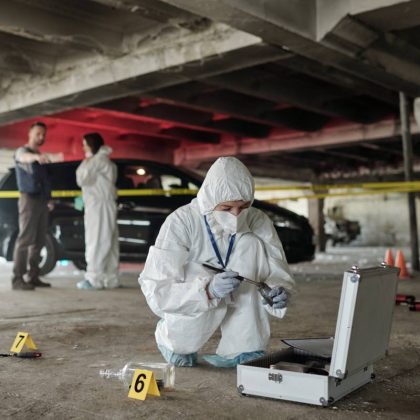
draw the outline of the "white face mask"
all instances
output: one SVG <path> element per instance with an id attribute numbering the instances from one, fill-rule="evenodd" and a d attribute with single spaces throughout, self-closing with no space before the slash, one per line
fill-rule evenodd
<path id="1" fill-rule="evenodd" d="M 223 229 L 225 231 L 231 234 L 236 234 L 234 233 L 240 232 L 244 225 L 246 226 L 246 220 L 248 209 L 243 209 L 238 216 L 236 216 L 227 211 L 213 211 L 213 214 L 217 222 Z"/>

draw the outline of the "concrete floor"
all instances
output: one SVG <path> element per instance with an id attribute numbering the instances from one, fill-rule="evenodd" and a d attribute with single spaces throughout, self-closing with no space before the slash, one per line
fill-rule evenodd
<path id="1" fill-rule="evenodd" d="M 10 264 L 1 263 L 0 268 L 0 352 L 7 352 L 18 331 L 28 331 L 43 353 L 42 359 L 30 360 L 0 357 L 0 418 L 29 419 L 45 418 L 74 419 L 105 419 L 147 418 L 156 419 L 192 418 L 295 418 L 325 419 L 370 418 L 420 418 L 420 313 L 408 311 L 407 307 L 396 307 L 389 357 L 376 364 L 377 380 L 328 408 L 323 408 L 283 402 L 239 396 L 236 389 L 236 370 L 217 369 L 204 365 L 194 369 L 180 368 L 176 369 L 176 390 L 164 393 L 161 398 L 150 398 L 144 402 L 128 399 L 126 390 L 120 382 L 99 378 L 98 371 L 102 368 L 120 368 L 129 360 L 162 361 L 155 347 L 154 330 L 157 319 L 148 308 L 135 280 L 142 266 L 122 266 L 122 281 L 124 288 L 111 291 L 87 292 L 75 290 L 75 283 L 83 276 L 71 266 L 60 266 L 47 278 L 53 285 L 52 289 L 32 292 L 10 291 Z M 281 338 L 309 337 L 333 335 L 334 331 L 343 271 L 355 263 L 363 267 L 378 264 L 384 255 L 384 249 L 362 248 L 340 248 L 318 256 L 315 262 L 291 266 L 301 290 L 284 321 L 273 320 L 271 349 L 279 349 Z M 420 299 L 420 275 L 412 280 L 400 282 L 400 292 L 416 294 Z M 211 339 L 202 352 L 214 351 L 218 336 Z"/>

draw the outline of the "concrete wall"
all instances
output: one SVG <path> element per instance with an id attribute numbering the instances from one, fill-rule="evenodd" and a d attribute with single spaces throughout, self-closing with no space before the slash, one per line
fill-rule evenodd
<path id="1" fill-rule="evenodd" d="M 341 206 L 343 211 L 343 216 L 348 219 L 353 220 L 357 220 L 361 225 L 361 234 L 357 240 L 358 245 L 404 246 L 409 244 L 409 229 L 407 200 L 406 195 L 394 193 L 383 195 L 336 198 L 327 198 L 325 205 L 325 214 L 334 206 Z M 420 203 L 417 199 L 417 217 L 420 218 Z"/>
<path id="2" fill-rule="evenodd" d="M 267 191 L 256 191 L 255 196 L 256 199 L 270 201 L 275 204 L 288 209 L 298 214 L 308 217 L 308 200 L 304 199 L 298 200 L 291 199 L 288 197 L 301 196 L 303 191 L 297 190 L 287 190 L 285 191 L 269 190 Z M 284 186 L 291 187 L 297 184 L 303 184 L 300 182 L 294 182 L 281 179 L 270 178 L 254 177 L 256 187 Z"/>
<path id="3" fill-rule="evenodd" d="M 333 207 L 340 207 L 343 217 L 350 220 L 354 220 L 359 222 L 361 226 L 361 233 L 355 242 L 359 245 L 366 246 L 409 246 L 409 229 L 407 199 L 405 194 L 392 193 L 384 195 L 337 197 L 332 197 L 325 199 L 324 214 L 327 215 L 331 211 Z M 307 217 L 309 216 L 308 205 L 310 201 L 306 199 L 294 200 L 290 199 L 284 200 L 285 197 L 290 197 L 302 195 L 302 191 L 296 190 L 290 190 L 286 191 L 265 191 L 256 193 L 256 197 L 263 200 L 274 200 L 278 199 L 277 204 L 290 210 Z M 420 222 L 420 200 L 417 200 L 417 217 Z M 285 185 L 285 181 L 271 182 L 272 185 Z M 257 179 L 257 185 L 265 185 Z M 294 183 L 288 183 L 289 187 Z"/>
<path id="4" fill-rule="evenodd" d="M 13 157 L 14 155 L 15 149 L 10 149 L 0 148 L 0 179 L 7 172 L 9 168 L 14 166 L 14 161 Z"/>

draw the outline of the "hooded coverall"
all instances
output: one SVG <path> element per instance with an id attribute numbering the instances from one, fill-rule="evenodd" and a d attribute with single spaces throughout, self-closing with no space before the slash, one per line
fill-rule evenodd
<path id="1" fill-rule="evenodd" d="M 112 149 L 107 146 L 102 146 L 97 153 L 90 158 L 84 160 L 77 169 L 76 174 L 77 184 L 81 187 L 85 206 L 84 220 L 85 236 L 85 256 L 87 264 L 87 268 L 85 276 L 94 288 L 114 288 L 119 286 L 118 272 L 119 256 L 116 192 L 117 166 L 109 159 Z"/>
<path id="2" fill-rule="evenodd" d="M 284 316 L 286 309 L 276 309 L 264 304 L 255 286 L 244 282 L 233 293 L 233 303 L 223 299 L 209 298 L 205 289 L 215 274 L 201 266 L 205 262 L 217 267 L 218 262 L 208 234 L 204 218 L 206 216 L 222 255 L 226 255 L 231 235 L 224 231 L 213 215 L 214 207 L 223 202 L 240 200 L 252 202 L 254 197 L 254 181 L 246 167 L 236 158 L 219 158 L 211 167 L 197 196 L 191 203 L 179 208 L 168 217 L 162 226 L 154 246 L 150 248 L 144 270 L 138 279 L 151 310 L 161 318 L 156 327 L 155 335 L 158 346 L 162 346 L 178 354 L 188 354 L 196 352 L 204 345 L 219 327 L 222 335 L 216 354 L 226 358 L 234 358 L 242 353 L 266 350 L 270 337 L 269 314 L 279 318 Z M 260 210 L 251 207 L 246 212 L 246 218 L 237 234 L 227 268 L 237 272 L 248 278 L 266 282 L 271 286 L 280 285 L 290 290 L 294 283 L 290 275 L 288 266 L 282 246 L 272 222 L 267 215 Z"/>

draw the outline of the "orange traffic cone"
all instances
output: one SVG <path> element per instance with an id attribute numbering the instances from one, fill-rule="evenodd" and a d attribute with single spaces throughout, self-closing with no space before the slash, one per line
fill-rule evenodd
<path id="1" fill-rule="evenodd" d="M 393 256 L 392 251 L 389 247 L 386 252 L 385 258 L 384 261 L 387 265 L 392 266 L 394 266 L 394 260 Z"/>
<path id="2" fill-rule="evenodd" d="M 408 272 L 405 261 L 403 253 L 401 250 L 398 250 L 396 255 L 396 259 L 395 266 L 399 268 L 400 269 L 399 278 L 402 279 L 406 279 L 410 278 L 410 274 Z"/>

